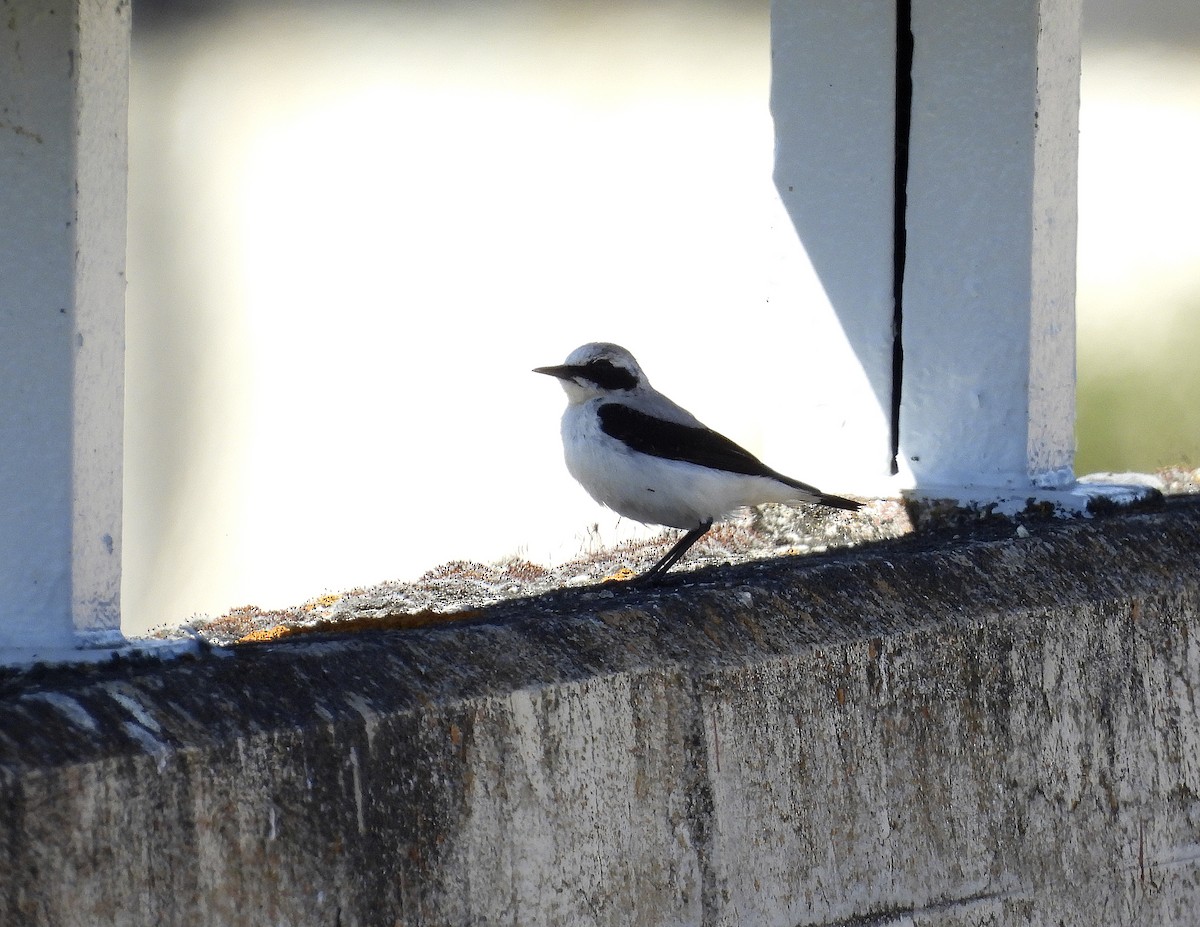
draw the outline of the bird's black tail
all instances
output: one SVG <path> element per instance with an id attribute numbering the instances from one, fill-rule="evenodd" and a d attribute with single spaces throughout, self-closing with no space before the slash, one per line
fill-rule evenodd
<path id="1" fill-rule="evenodd" d="M 850 511 L 859 511 L 862 507 L 862 503 L 836 495 L 823 492 L 813 486 L 771 470 L 768 470 L 768 475 L 790 486 L 803 492 L 802 500 Z"/>
<path id="2" fill-rule="evenodd" d="M 862 503 L 832 494 L 820 493 L 816 501 L 820 504 L 840 509 L 851 511 L 857 511 L 862 508 Z"/>

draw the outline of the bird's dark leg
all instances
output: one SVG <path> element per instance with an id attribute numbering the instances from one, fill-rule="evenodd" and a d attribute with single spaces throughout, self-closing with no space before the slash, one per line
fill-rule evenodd
<path id="1" fill-rule="evenodd" d="M 654 585 L 662 578 L 671 567 L 681 559 L 684 555 L 712 526 L 713 521 L 709 519 L 686 533 L 676 543 L 656 564 L 636 578 L 633 582 L 642 585 Z"/>

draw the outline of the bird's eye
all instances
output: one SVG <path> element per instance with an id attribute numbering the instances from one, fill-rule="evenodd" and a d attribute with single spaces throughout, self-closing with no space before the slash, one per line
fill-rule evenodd
<path id="1" fill-rule="evenodd" d="M 607 360 L 597 360 L 587 363 L 585 376 L 590 382 L 601 389 L 610 390 L 624 390 L 633 389 L 638 383 L 637 377 L 634 373 Z"/>

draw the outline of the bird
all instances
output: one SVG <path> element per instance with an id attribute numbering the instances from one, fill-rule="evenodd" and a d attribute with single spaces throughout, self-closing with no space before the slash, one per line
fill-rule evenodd
<path id="1" fill-rule="evenodd" d="M 639 584 L 655 585 L 712 526 L 715 521 L 741 507 L 769 503 L 809 502 L 849 511 L 861 509 L 861 502 L 830 494 L 774 470 L 732 440 L 703 424 L 691 413 L 653 388 L 634 356 L 620 345 L 592 341 L 572 351 L 563 364 L 533 368 L 533 372 L 557 378 L 569 400 L 560 425 L 567 469 L 595 501 L 625 517 L 644 523 L 681 529 L 686 532 L 656 564 L 635 579 Z"/>

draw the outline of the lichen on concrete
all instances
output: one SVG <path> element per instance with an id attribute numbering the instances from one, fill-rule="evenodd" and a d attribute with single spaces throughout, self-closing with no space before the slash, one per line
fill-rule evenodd
<path id="1" fill-rule="evenodd" d="M 481 608 L 554 590 L 628 579 L 650 567 L 677 538 L 678 532 L 668 529 L 657 539 L 631 542 L 592 552 L 557 567 L 547 567 L 516 557 L 492 564 L 458 561 L 447 563 L 410 582 L 391 582 L 320 596 L 293 608 L 275 609 L 242 606 L 214 619 L 202 618 L 185 627 L 164 627 L 155 634 L 169 639 L 186 633 L 206 644 L 224 645 L 270 641 L 300 634 L 329 631 L 407 629 L 475 617 Z M 803 557 L 909 538 L 924 544 L 944 540 L 1009 536 L 1026 537 L 1039 525 L 1058 520 L 1066 513 L 1049 500 L 1012 498 L 1004 510 L 1017 506 L 1018 515 L 1004 514 L 994 505 L 915 496 L 907 499 L 874 499 L 856 514 L 815 505 L 766 505 L 744 510 L 713 527 L 674 569 L 676 575 L 705 568 L 782 557 Z M 1165 493 L 1180 495 L 1200 491 L 1196 471 L 1166 470 L 1154 475 L 1106 475 L 1134 485 L 1139 495 L 1123 506 L 1102 495 L 1091 500 L 1106 513 L 1156 509 Z M 1087 478 L 1103 482 L 1106 474 Z"/>

